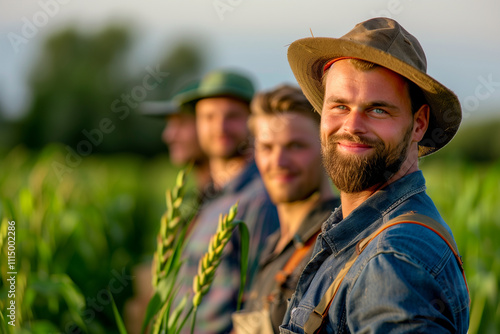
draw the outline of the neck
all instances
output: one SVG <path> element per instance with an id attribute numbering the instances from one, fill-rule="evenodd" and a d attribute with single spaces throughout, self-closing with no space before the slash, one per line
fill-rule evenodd
<path id="1" fill-rule="evenodd" d="M 349 193 L 341 192 L 340 197 L 341 197 L 342 209 L 343 218 L 345 218 L 353 211 L 364 202 L 371 196 L 379 190 L 385 188 L 390 184 L 398 180 L 407 175 L 419 170 L 418 165 L 418 151 L 416 155 L 411 155 L 404 161 L 399 170 L 388 180 L 384 183 L 378 184 L 364 190 L 360 192 L 354 193 Z"/>
<path id="2" fill-rule="evenodd" d="M 342 205 L 342 213 L 344 219 L 353 211 L 365 201 L 378 190 L 384 187 L 380 185 L 378 185 L 356 193 L 349 193 L 341 192 L 340 196 Z"/>
<path id="3" fill-rule="evenodd" d="M 208 161 L 202 161 L 204 162 L 197 163 L 194 167 L 194 171 L 197 189 L 202 192 L 205 190 L 206 186 L 210 183 L 211 179 L 210 170 Z"/>
<path id="4" fill-rule="evenodd" d="M 212 158 L 209 163 L 210 169 L 210 174 L 214 185 L 216 189 L 222 189 L 226 184 L 232 180 L 242 172 L 250 160 L 250 156 L 240 156 L 228 159 Z"/>
<path id="5" fill-rule="evenodd" d="M 307 198 L 303 200 L 287 203 L 281 203 L 277 204 L 277 208 L 280 225 L 280 238 L 275 249 L 275 253 L 280 253 L 293 238 L 298 231 L 307 215 L 321 202 L 331 199 L 335 197 L 327 177 L 325 177 L 319 189 Z"/>

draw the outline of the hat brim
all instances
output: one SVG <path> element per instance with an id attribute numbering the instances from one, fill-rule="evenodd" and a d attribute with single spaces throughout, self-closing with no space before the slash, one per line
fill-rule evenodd
<path id="1" fill-rule="evenodd" d="M 323 68 L 327 61 L 341 57 L 350 57 L 362 59 L 371 62 L 389 69 L 412 81 L 421 88 L 430 107 L 431 112 L 429 126 L 422 140 L 419 144 L 419 157 L 431 154 L 444 146 L 451 140 L 458 130 L 461 120 L 461 109 L 459 100 L 453 92 L 425 73 L 395 57 L 385 52 L 366 45 L 342 39 L 315 37 L 300 39 L 294 42 L 288 47 L 288 60 L 295 77 L 303 92 L 318 113 L 322 112 L 324 93 L 322 82 Z"/>
<path id="2" fill-rule="evenodd" d="M 140 103 L 139 108 L 138 108 L 141 114 L 146 116 L 155 117 L 159 118 L 179 113 L 181 110 L 179 104 L 173 101 L 148 101 Z"/>
<path id="3" fill-rule="evenodd" d="M 253 94 L 243 90 L 241 90 L 236 87 L 220 87 L 204 89 L 203 87 L 199 87 L 198 91 L 194 92 L 184 99 L 185 103 L 186 102 L 194 103 L 202 99 L 208 98 L 219 97 L 228 97 L 243 101 L 243 102 L 250 103 Z"/>

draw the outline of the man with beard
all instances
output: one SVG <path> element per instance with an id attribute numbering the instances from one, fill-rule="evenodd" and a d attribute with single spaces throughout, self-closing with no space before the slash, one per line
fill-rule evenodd
<path id="1" fill-rule="evenodd" d="M 178 296 L 181 297 L 192 291 L 193 279 L 197 274 L 199 261 L 207 251 L 211 237 L 216 233 L 219 215 L 227 213 L 232 205 L 238 202 L 238 213 L 236 218 L 245 222 L 250 232 L 250 244 L 247 277 L 247 284 L 250 285 L 257 269 L 260 256 L 266 238 L 279 227 L 276 208 L 271 202 L 263 184 L 253 158 L 252 142 L 247 125 L 247 121 L 250 114 L 249 104 L 254 94 L 254 86 L 249 78 L 237 72 L 221 70 L 209 73 L 203 77 L 197 90 L 193 92 L 187 102 L 195 104 L 197 131 L 201 148 L 208 157 L 212 184 L 210 190 L 206 192 L 206 200 L 197 215 L 183 254 L 185 262 L 179 274 L 181 286 Z M 197 311 L 196 333 L 223 333 L 232 330 L 231 315 L 236 309 L 240 283 L 240 242 L 238 233 L 234 233 L 230 241 L 225 248 L 212 285 Z"/>
<path id="2" fill-rule="evenodd" d="M 325 168 L 341 193 L 341 205 L 324 224 L 315 246 L 313 256 L 303 272 L 280 329 L 282 333 L 313 333 L 319 330 L 334 333 L 466 333 L 468 328 L 469 296 L 461 261 L 451 231 L 426 193 L 424 177 L 418 167 L 418 158 L 439 150 L 450 141 L 458 129 L 461 119 L 461 106 L 454 93 L 426 74 L 426 57 L 418 41 L 395 21 L 387 18 L 377 18 L 361 23 L 341 38 L 308 38 L 295 41 L 288 49 L 289 63 L 304 93 L 321 116 L 320 134 Z"/>
<path id="3" fill-rule="evenodd" d="M 292 295 L 301 272 L 308 261 L 321 225 L 341 202 L 334 194 L 329 180 L 321 163 L 321 145 L 319 139 L 320 114 L 314 112 L 313 108 L 299 88 L 288 85 L 282 85 L 270 91 L 257 94 L 252 101 L 251 106 L 252 115 L 249 121 L 250 128 L 255 137 L 255 159 L 266 188 L 278 211 L 280 229 L 269 237 L 263 252 L 260 268 L 251 290 L 247 295 L 243 312 L 232 315 L 236 333 L 277 333 L 286 310 L 287 301 Z"/>

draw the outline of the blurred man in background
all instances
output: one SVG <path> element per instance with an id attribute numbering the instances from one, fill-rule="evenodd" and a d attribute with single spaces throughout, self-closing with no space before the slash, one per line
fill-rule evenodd
<path id="1" fill-rule="evenodd" d="M 220 214 L 227 213 L 232 205 L 238 202 L 238 213 L 236 218 L 245 222 L 250 232 L 250 244 L 247 283 L 250 284 L 256 272 L 261 252 L 267 237 L 278 228 L 276 208 L 271 202 L 262 182 L 253 157 L 253 142 L 247 126 L 247 121 L 250 114 L 249 104 L 254 94 L 253 82 L 247 76 L 231 71 L 219 70 L 210 73 L 203 77 L 197 90 L 189 102 L 196 103 L 196 113 L 197 131 L 202 149 L 208 157 L 212 184 L 211 190 L 207 194 L 207 198 L 198 214 L 183 255 L 186 261 L 179 275 L 182 285 L 178 297 L 192 291 L 193 279 L 197 273 L 198 262 L 207 251 L 211 236 L 215 234 Z M 224 250 L 221 262 L 216 272 L 214 281 L 208 293 L 197 310 L 196 333 L 224 333 L 232 330 L 231 315 L 236 309 L 240 284 L 240 241 L 236 232 Z"/>
<path id="2" fill-rule="evenodd" d="M 168 146 L 170 160 L 173 165 L 180 167 L 185 166 L 192 163 L 193 165 L 198 190 L 203 193 L 210 181 L 210 175 L 207 156 L 205 155 L 200 146 L 196 129 L 196 122 L 194 104 L 188 102 L 199 85 L 199 81 L 192 81 L 183 86 L 169 101 L 150 101 L 141 103 L 140 108 L 144 115 L 164 118 L 166 123 L 162 135 L 162 140 Z"/>
<path id="3" fill-rule="evenodd" d="M 188 204 L 183 205 L 189 205 L 190 217 L 194 214 L 203 201 L 205 192 L 210 182 L 210 174 L 207 156 L 202 151 L 198 140 L 194 104 L 185 101 L 190 100 L 191 95 L 198 87 L 200 81 L 192 81 L 183 85 L 171 100 L 157 101 L 147 101 L 140 104 L 139 108 L 142 115 L 164 119 L 166 123 L 161 138 L 167 146 L 171 163 L 178 167 L 185 167 L 192 164 L 197 190 L 196 198 Z M 152 283 L 151 261 L 137 266 L 133 269 L 134 279 L 134 298 L 128 301 L 125 308 L 127 330 L 131 334 L 139 333 L 145 314 L 146 308 L 153 294 Z"/>
<path id="4" fill-rule="evenodd" d="M 341 202 L 334 194 L 327 175 L 322 166 L 319 132 L 320 115 L 314 111 L 311 105 L 298 87 L 283 85 L 273 90 L 257 94 L 251 104 L 252 115 L 249 121 L 250 128 L 255 137 L 255 159 L 266 188 L 273 202 L 277 207 L 279 217 L 280 229 L 269 237 L 261 259 L 259 272 L 245 301 L 244 311 L 233 314 L 234 326 L 237 333 L 278 333 L 280 325 L 285 314 L 288 299 L 292 296 L 303 268 L 310 257 L 314 243 L 323 223 Z"/>

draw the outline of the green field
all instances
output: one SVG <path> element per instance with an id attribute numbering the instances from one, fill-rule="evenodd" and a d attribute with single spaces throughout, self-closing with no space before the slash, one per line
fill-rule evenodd
<path id="1" fill-rule="evenodd" d="M 78 327 L 89 333 L 112 333 L 117 331 L 110 300 L 111 293 L 120 310 L 133 293 L 134 279 L 130 276 L 133 266 L 150 258 L 155 247 L 155 237 L 161 216 L 165 209 L 165 190 L 173 185 L 177 169 L 170 166 L 167 155 L 149 159 L 132 155 L 116 155 L 108 156 L 90 155 L 78 161 L 69 159 L 63 146 L 50 145 L 40 152 L 31 152 L 20 146 L 1 155 L 0 164 L 0 243 L 0 266 L 1 270 L 0 309 L 3 317 L 0 321 L 0 332 L 23 333 L 76 333 Z M 452 160 L 446 162 L 429 159 L 422 162 L 421 166 L 428 183 L 428 192 L 453 230 L 460 251 L 463 257 L 472 299 L 470 333 L 498 333 L 500 329 L 500 310 L 498 292 L 500 273 L 500 164 L 474 165 Z M 8 232 L 12 230 L 15 225 L 15 297 L 11 298 L 9 274 L 14 269 L 8 267 Z M 15 327 L 8 324 L 11 320 L 8 308 L 12 300 L 16 301 Z"/>

